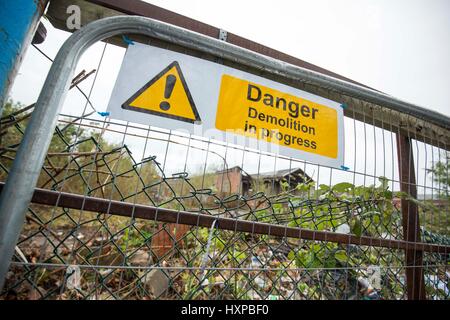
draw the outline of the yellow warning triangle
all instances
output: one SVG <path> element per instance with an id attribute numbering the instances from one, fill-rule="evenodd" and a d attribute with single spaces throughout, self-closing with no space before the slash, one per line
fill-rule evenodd
<path id="1" fill-rule="evenodd" d="M 122 104 L 122 108 L 129 110 L 152 114 L 192 123 L 201 121 L 201 120 L 179 65 L 175 60 Z"/>

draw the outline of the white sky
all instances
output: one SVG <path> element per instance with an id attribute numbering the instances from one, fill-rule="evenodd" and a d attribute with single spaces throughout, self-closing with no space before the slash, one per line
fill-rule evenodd
<path id="1" fill-rule="evenodd" d="M 450 0 L 379 0 L 375 1 L 361 0 L 334 1 L 330 0 L 300 1 L 279 0 L 275 2 L 266 0 L 245 1 L 229 0 L 224 2 L 192 0 L 150 0 L 151 3 L 223 29 L 297 57 L 404 100 L 450 116 Z M 35 102 L 50 65 L 34 48 L 30 46 L 11 92 L 11 98 L 26 104 Z M 98 111 L 105 111 L 125 50 L 109 45 L 91 98 Z M 39 47 L 53 58 L 64 41 L 70 34 L 53 28 L 46 22 L 48 33 L 46 41 Z M 104 44 L 98 43 L 89 49 L 79 63 L 78 70 L 96 68 Z M 79 114 L 84 103 L 80 94 L 72 90 L 63 109 L 64 113 Z M 89 93 L 92 77 L 81 86 Z"/>

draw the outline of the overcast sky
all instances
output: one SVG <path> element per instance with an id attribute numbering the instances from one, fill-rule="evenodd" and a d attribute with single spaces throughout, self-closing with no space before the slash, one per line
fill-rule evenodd
<path id="1" fill-rule="evenodd" d="M 357 0 L 337 1 L 317 0 L 313 1 L 261 0 L 255 1 L 229 0 L 224 2 L 192 0 L 152 0 L 148 2 L 226 30 L 315 64 L 406 101 L 434 110 L 450 117 L 450 0 L 388 0 L 366 1 Z M 35 102 L 50 65 L 34 48 L 30 46 L 11 92 L 11 97 L 26 104 Z M 99 112 L 106 109 L 125 49 L 108 45 L 91 99 Z M 53 28 L 50 23 L 45 22 L 48 32 L 47 40 L 38 47 L 53 58 L 64 41 L 70 34 Z M 88 50 L 78 65 L 78 70 L 96 68 L 103 49 L 104 43 L 97 43 Z M 63 109 L 64 113 L 78 114 L 85 103 L 80 94 L 72 90 Z M 81 86 L 88 92 L 93 81 L 92 77 Z"/>

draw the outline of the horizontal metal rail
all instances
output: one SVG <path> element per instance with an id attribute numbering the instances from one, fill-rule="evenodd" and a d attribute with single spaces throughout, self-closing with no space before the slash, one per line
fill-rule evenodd
<path id="1" fill-rule="evenodd" d="M 276 76 L 282 80 L 309 83 L 338 92 L 342 95 L 350 96 L 426 120 L 446 129 L 450 129 L 450 118 L 438 113 L 402 101 L 382 93 L 271 58 L 210 37 L 158 21 L 142 17 L 130 16 L 116 16 L 95 21 L 82 28 L 69 37 L 59 51 L 53 63 L 38 99 L 33 113 L 0 197 L 0 287 L 1 289 L 23 224 L 24 218 L 33 195 L 56 124 L 58 115 L 61 109 L 70 86 L 72 77 L 81 55 L 95 42 L 120 34 L 140 34 L 225 59 L 238 65 L 246 66 L 265 73 Z M 242 231 L 291 236 L 314 240 L 324 240 L 367 245 L 376 245 L 388 247 L 393 243 L 398 244 L 398 248 L 411 248 L 439 252 L 439 247 L 418 243 L 395 242 L 390 240 L 368 238 L 313 231 L 222 218 L 219 222 L 224 229 Z M 137 210 L 148 216 L 164 215 L 171 222 L 175 216 L 182 218 L 181 222 L 187 224 L 194 221 L 210 226 L 215 217 L 184 212 L 173 212 L 160 209 L 136 206 Z M 103 200 L 99 199 L 95 204 L 112 205 L 129 210 L 132 205 L 121 203 L 98 202 Z M 126 211 L 117 211 L 124 215 Z"/>
<path id="2" fill-rule="evenodd" d="M 307 240 L 325 241 L 343 244 L 348 244 L 397 249 L 409 249 L 446 254 L 450 252 L 450 246 L 432 244 L 420 242 L 412 242 L 361 236 L 324 231 L 318 231 L 300 228 L 289 227 L 281 225 L 214 216 L 209 214 L 196 213 L 136 204 L 100 198 L 36 188 L 33 195 L 31 202 L 39 204 L 93 212 L 158 221 L 210 228 L 214 220 L 218 229 L 281 237 L 295 238 Z M 0 193 L 4 186 L 4 183 L 0 183 Z"/>

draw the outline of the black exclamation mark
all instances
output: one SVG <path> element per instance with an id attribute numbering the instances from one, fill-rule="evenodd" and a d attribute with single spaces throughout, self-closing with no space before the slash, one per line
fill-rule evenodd
<path id="1" fill-rule="evenodd" d="M 176 81 L 176 77 L 173 75 L 168 75 L 166 78 L 166 83 L 165 87 L 164 96 L 165 99 L 169 99 L 171 95 L 175 85 Z M 170 109 L 170 103 L 166 101 L 162 101 L 160 104 L 160 108 L 165 111 L 166 111 Z"/>

